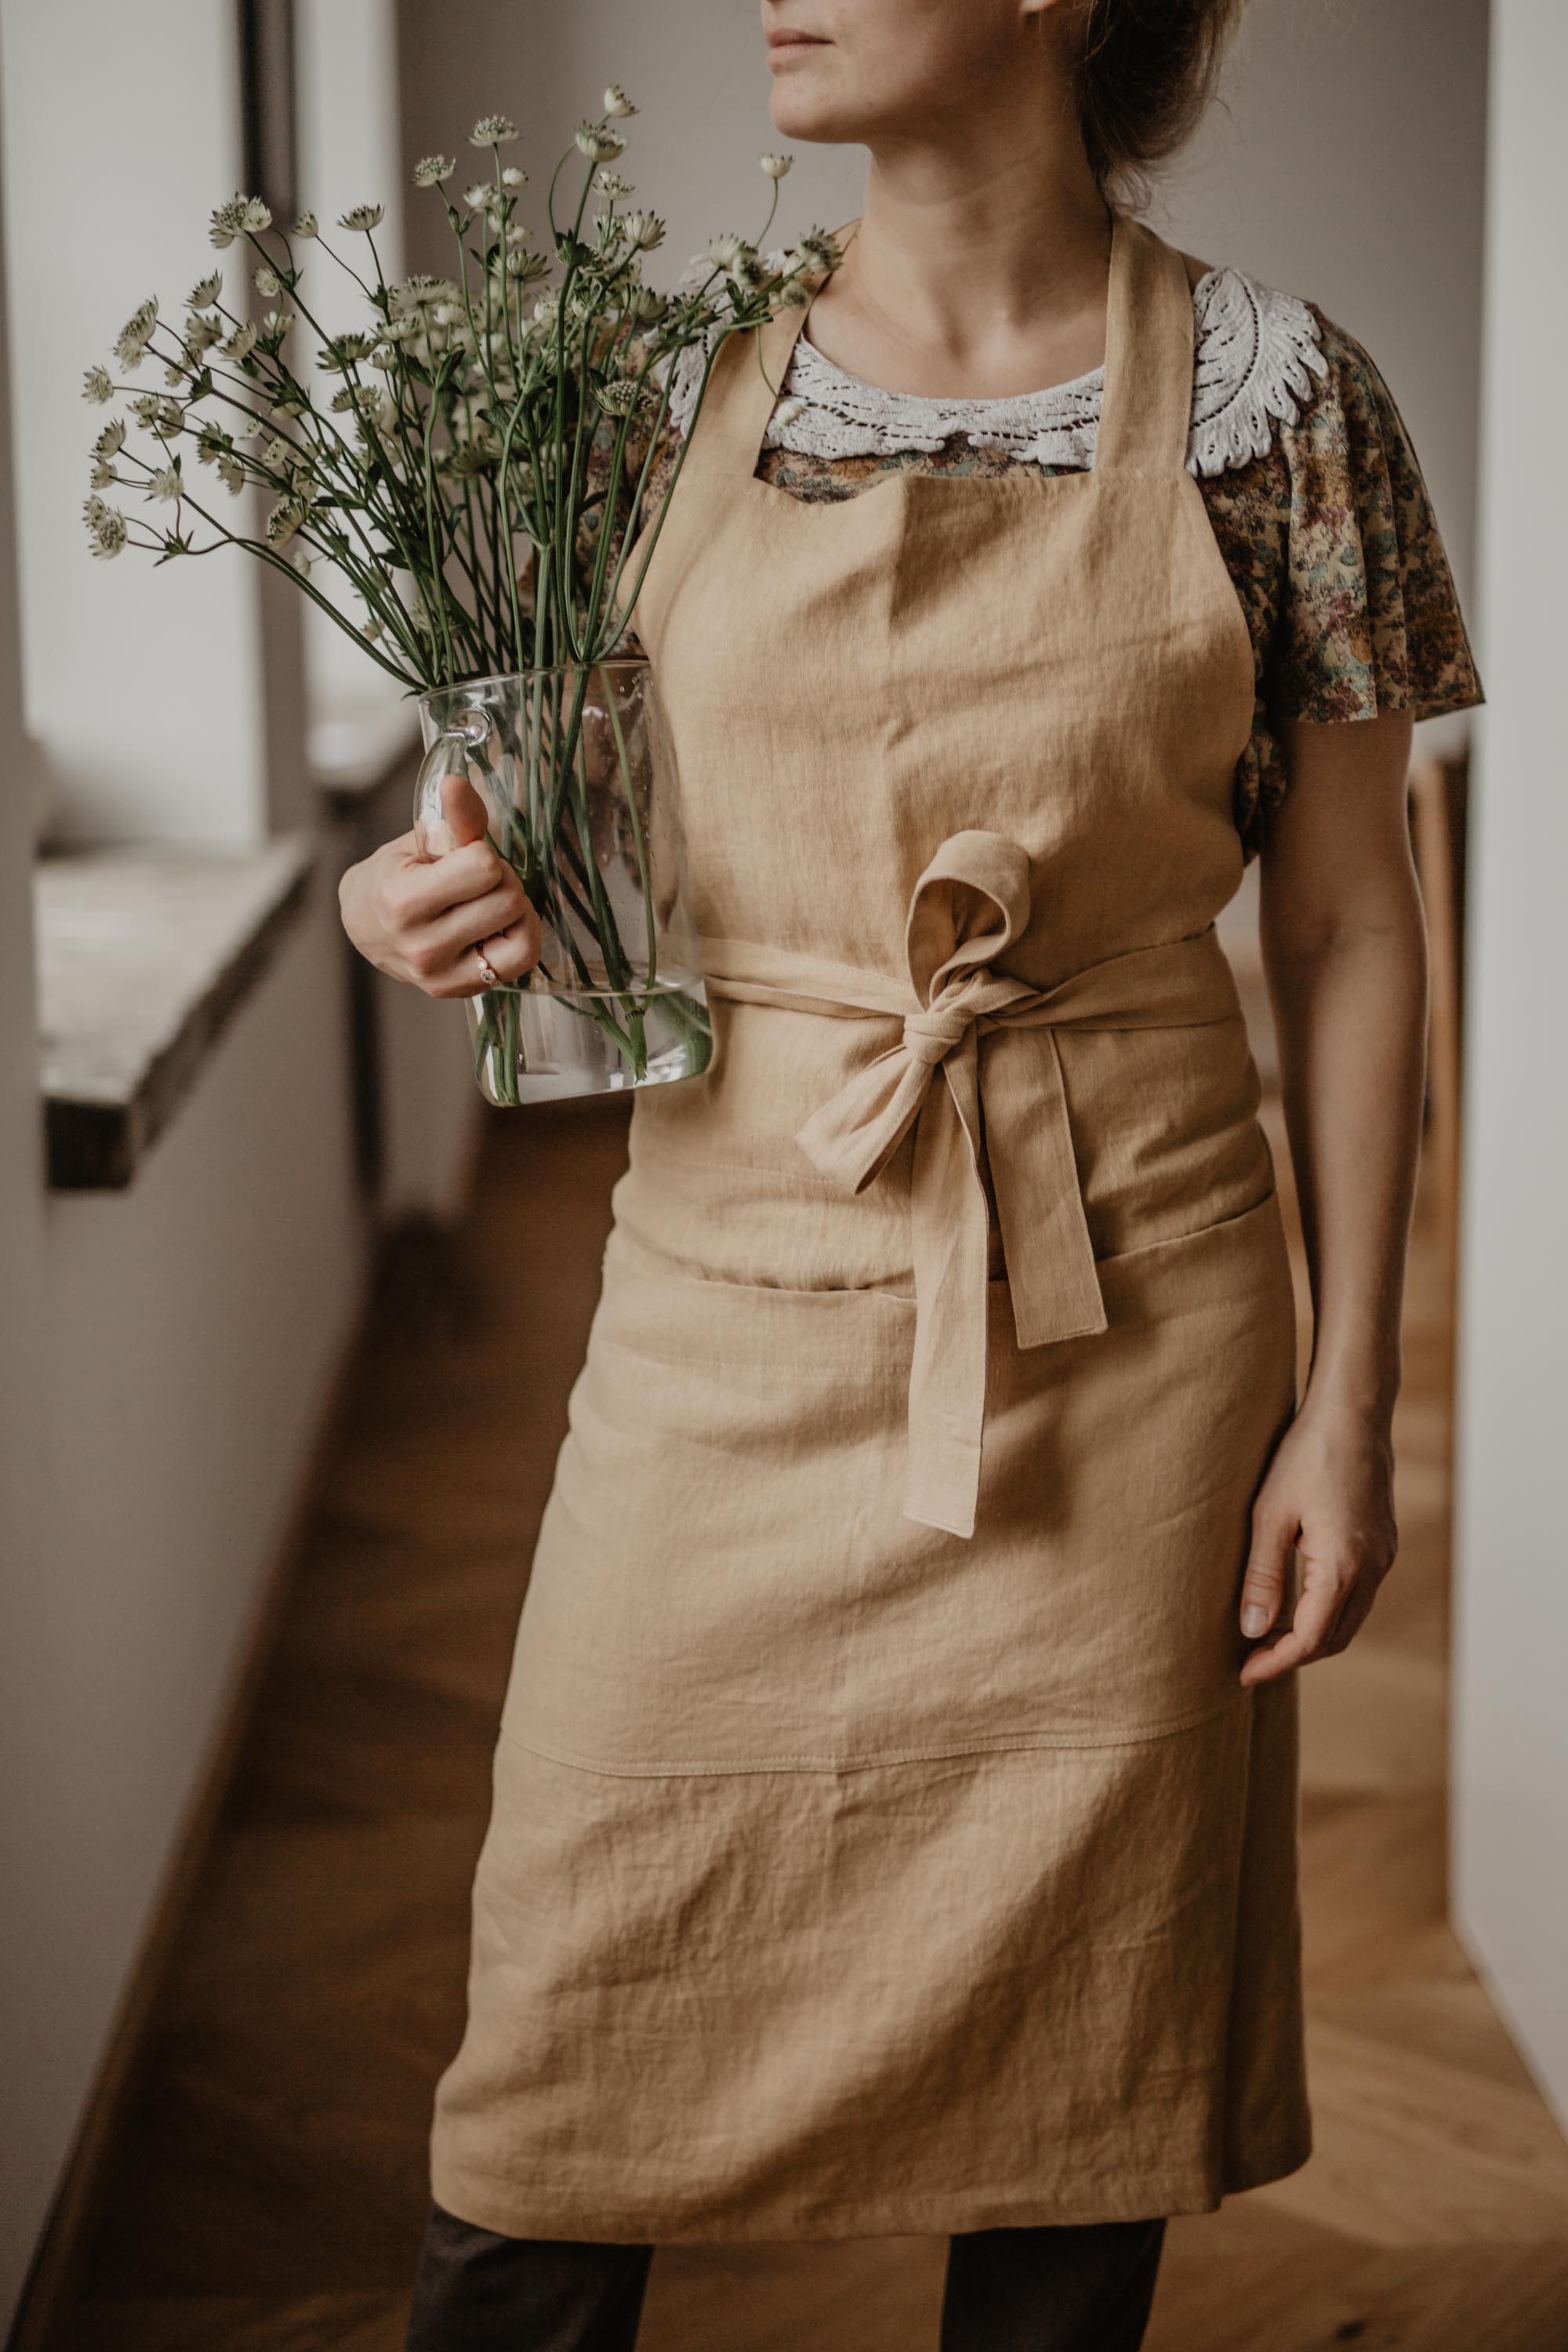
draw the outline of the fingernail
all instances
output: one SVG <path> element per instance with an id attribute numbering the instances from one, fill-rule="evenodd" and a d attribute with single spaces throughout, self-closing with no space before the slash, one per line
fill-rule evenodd
<path id="1" fill-rule="evenodd" d="M 1241 1616 L 1241 1629 L 1245 1637 L 1255 1638 L 1266 1632 L 1268 1622 L 1268 1612 L 1263 1605 L 1257 1603 L 1250 1603 L 1244 1608 Z"/>

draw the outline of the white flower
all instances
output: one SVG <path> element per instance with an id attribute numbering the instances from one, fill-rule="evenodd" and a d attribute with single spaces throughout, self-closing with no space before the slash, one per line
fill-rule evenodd
<path id="1" fill-rule="evenodd" d="M 596 396 L 601 408 L 610 416 L 626 416 L 632 413 L 637 404 L 638 387 L 633 380 L 621 379 L 598 386 Z"/>
<path id="2" fill-rule="evenodd" d="M 307 240 L 316 238 L 319 234 L 319 224 L 316 216 L 311 211 L 300 214 L 295 224 L 293 235 Z"/>
<path id="3" fill-rule="evenodd" d="M 151 414 L 142 415 L 142 420 L 161 438 L 167 440 L 176 437 L 184 428 L 184 412 L 177 401 L 161 397 L 151 404 Z"/>
<path id="4" fill-rule="evenodd" d="M 294 495 L 279 501 L 268 516 L 265 529 L 268 541 L 275 547 L 282 545 L 295 536 L 306 520 L 308 510 L 304 501 Z"/>
<path id="5" fill-rule="evenodd" d="M 263 266 L 258 268 L 253 276 L 253 284 L 264 299 L 273 299 L 282 292 L 281 281 L 269 267 Z"/>
<path id="6" fill-rule="evenodd" d="M 196 284 L 186 298 L 186 309 L 192 311 L 206 310 L 218 300 L 222 290 L 222 271 L 215 271 Z"/>
<path id="7" fill-rule="evenodd" d="M 476 123 L 468 135 L 468 143 L 478 148 L 495 147 L 513 142 L 519 136 L 515 124 L 502 114 L 484 116 Z"/>
<path id="8" fill-rule="evenodd" d="M 745 247 L 729 265 L 729 275 L 733 284 L 743 291 L 753 292 L 760 290 L 767 276 L 765 266 L 754 249 Z"/>
<path id="9" fill-rule="evenodd" d="M 495 191 L 487 184 L 475 184 L 463 192 L 463 202 L 471 213 L 487 209 L 494 196 Z"/>
<path id="10" fill-rule="evenodd" d="M 805 307 L 811 299 L 813 289 L 800 278 L 795 278 L 782 285 L 777 290 L 774 299 L 775 312 Z"/>
<path id="11" fill-rule="evenodd" d="M 307 552 L 303 549 L 294 551 L 289 559 L 291 565 L 301 577 L 308 577 L 311 570 L 311 562 Z"/>
<path id="12" fill-rule="evenodd" d="M 526 184 L 527 173 L 517 166 L 509 166 L 504 168 L 500 175 L 502 185 L 509 189 L 515 189 Z"/>
<path id="13" fill-rule="evenodd" d="M 294 314 L 281 312 L 275 309 L 265 313 L 260 324 L 260 333 L 270 344 L 279 344 L 294 323 Z"/>
<path id="14" fill-rule="evenodd" d="M 245 486 L 246 478 L 244 465 L 238 457 L 231 452 L 226 452 L 217 457 L 216 467 L 218 477 L 231 495 L 238 495 Z"/>
<path id="15" fill-rule="evenodd" d="M 650 323 L 663 315 L 667 308 L 667 297 L 651 288 L 640 285 L 628 300 L 627 309 L 632 318 L 639 323 Z"/>
<path id="16" fill-rule="evenodd" d="M 254 323 L 246 320 L 219 346 L 223 356 L 234 362 L 241 362 L 249 356 L 257 342 L 258 330 Z"/>
<path id="17" fill-rule="evenodd" d="M 91 453 L 95 458 L 107 459 L 118 454 L 124 446 L 126 428 L 122 419 L 116 418 L 108 423 L 93 442 Z"/>
<path id="18" fill-rule="evenodd" d="M 329 343 L 323 343 L 317 364 L 330 374 L 343 376 L 357 360 L 368 360 L 376 344 L 369 334 L 334 334 Z"/>
<path id="19" fill-rule="evenodd" d="M 91 467 L 89 477 L 91 486 L 96 491 L 121 482 L 121 478 L 113 465 L 106 459 L 95 458 Z"/>
<path id="20" fill-rule="evenodd" d="M 83 379 L 83 399 L 96 404 L 106 404 L 114 395 L 114 385 L 106 370 L 100 365 L 93 365 L 86 371 Z"/>
<path id="21" fill-rule="evenodd" d="M 384 215 L 384 208 L 380 204 L 365 203 L 352 208 L 340 216 L 338 226 L 347 231 L 368 234 L 379 225 Z"/>
<path id="22" fill-rule="evenodd" d="M 793 254 L 786 257 L 786 267 L 805 268 L 815 273 L 826 273 L 837 267 L 841 257 L 840 248 L 831 233 L 815 226 L 799 243 Z"/>
<path id="23" fill-rule="evenodd" d="M 180 466 L 177 459 L 171 465 L 153 473 L 146 484 L 144 495 L 153 499 L 164 502 L 177 501 L 182 494 Z"/>
<path id="24" fill-rule="evenodd" d="M 141 363 L 158 317 L 156 299 L 151 298 L 140 305 L 126 323 L 114 345 L 114 355 L 128 372 L 133 372 Z"/>
<path id="25" fill-rule="evenodd" d="M 107 506 L 101 499 L 94 495 L 86 501 L 83 511 L 94 558 L 110 560 L 118 555 L 127 543 L 128 527 L 124 513 Z"/>
<path id="26" fill-rule="evenodd" d="M 402 285 L 393 288 L 391 298 L 394 312 L 401 315 L 417 311 L 438 301 L 458 299 L 460 289 L 456 281 L 422 273 L 414 273 Z"/>
<path id="27" fill-rule="evenodd" d="M 626 142 L 623 136 L 585 121 L 578 126 L 574 133 L 574 142 L 581 152 L 591 161 L 603 163 L 613 161 L 624 152 Z"/>
<path id="28" fill-rule="evenodd" d="M 806 410 L 807 403 L 802 398 L 792 396 L 779 402 L 773 409 L 772 422 L 774 426 L 783 429 L 795 422 Z"/>
<path id="29" fill-rule="evenodd" d="M 634 247 L 638 250 L 650 251 L 661 245 L 666 234 L 666 226 L 663 220 L 650 211 L 636 211 L 624 215 L 623 226 Z"/>
<path id="30" fill-rule="evenodd" d="M 431 155 L 421 159 L 416 165 L 413 175 L 415 184 L 421 187 L 430 187 L 441 184 L 455 173 L 457 166 L 456 159 L 438 155 Z"/>
<path id="31" fill-rule="evenodd" d="M 711 262 L 722 269 L 729 269 L 742 252 L 745 250 L 745 241 L 735 233 L 726 232 L 714 236 L 709 242 L 708 255 Z"/>
<path id="32" fill-rule="evenodd" d="M 223 338 L 224 329 L 220 319 L 213 314 L 194 312 L 187 318 L 184 337 L 187 352 L 196 358 Z"/>
<path id="33" fill-rule="evenodd" d="M 361 634 L 368 641 L 374 641 L 382 635 L 382 625 L 373 614 L 362 625 Z"/>
<path id="34" fill-rule="evenodd" d="M 639 110 L 628 99 L 618 85 L 612 85 L 605 90 L 603 98 L 604 111 L 607 117 L 620 119 L 634 115 Z"/>
<path id="35" fill-rule="evenodd" d="M 602 168 L 594 174 L 594 186 L 614 201 L 626 198 L 635 193 L 635 186 L 615 172 Z"/>
<path id="36" fill-rule="evenodd" d="M 233 244 L 240 232 L 246 199 L 237 196 L 215 209 L 211 216 L 208 237 L 214 247 L 222 249 Z"/>
<path id="37" fill-rule="evenodd" d="M 776 182 L 786 176 L 792 165 L 793 157 L 786 153 L 765 152 L 760 157 L 760 168 L 765 175 Z"/>
<path id="38" fill-rule="evenodd" d="M 209 234 L 211 243 L 220 249 L 229 247 L 242 233 L 258 234 L 271 226 L 272 215 L 261 198 L 237 194 L 226 204 L 216 208 L 212 215 Z"/>

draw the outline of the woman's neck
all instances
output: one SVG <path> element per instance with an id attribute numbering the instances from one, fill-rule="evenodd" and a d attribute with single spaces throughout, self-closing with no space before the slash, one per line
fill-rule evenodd
<path id="1" fill-rule="evenodd" d="M 1073 128 L 1007 156 L 1005 141 L 978 133 L 874 149 L 864 209 L 840 267 L 812 305 L 811 340 L 826 356 L 867 381 L 932 396 L 1002 396 L 1085 373 L 1102 361 L 1111 217 Z"/>

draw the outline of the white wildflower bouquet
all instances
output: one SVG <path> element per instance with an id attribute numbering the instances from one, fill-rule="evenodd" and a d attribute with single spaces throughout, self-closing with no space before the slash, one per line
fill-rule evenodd
<path id="1" fill-rule="evenodd" d="M 584 722 L 591 675 L 624 644 L 667 502 L 632 567 L 679 355 L 692 350 L 699 405 L 721 344 L 808 295 L 838 257 L 831 236 L 815 229 L 790 250 L 762 253 L 789 158 L 763 157 L 773 198 L 758 237 L 716 236 L 669 293 L 645 283 L 644 266 L 666 231 L 616 170 L 632 104 L 614 87 L 555 165 L 547 199 L 550 252 L 538 251 L 518 214 L 524 173 L 502 159 L 518 134 L 505 116 L 486 116 L 468 135 L 489 168 L 457 197 L 455 158 L 431 155 L 416 167 L 414 182 L 443 205 L 456 247 L 451 275 L 386 279 L 376 244 L 383 206 L 369 202 L 342 215 L 342 250 L 308 213 L 282 231 L 261 199 L 238 194 L 212 214 L 211 245 L 243 255 L 244 268 L 226 286 L 222 264 L 192 288 L 178 325 L 150 298 L 124 326 L 112 353 L 123 377 L 161 362 L 163 389 L 143 390 L 94 366 L 84 383 L 90 402 L 127 404 L 95 439 L 86 527 L 98 557 L 142 547 L 161 564 L 237 547 L 281 572 L 413 694 L 439 695 L 468 681 L 552 677 L 524 706 L 511 741 L 469 742 L 490 811 L 492 836 L 540 911 L 559 968 L 542 967 L 540 984 L 580 982 L 588 1016 L 611 1034 L 637 1077 L 647 1060 L 637 990 L 650 982 L 649 959 L 622 943 L 624 924 L 590 870 Z M 363 324 L 329 332 L 306 282 L 318 255 L 358 291 Z M 518 1016 L 497 1003 L 480 1051 L 507 1046 L 496 1024 Z M 563 184 L 576 166 L 575 202 L 562 205 Z M 139 493 L 140 513 L 110 499 Z"/>

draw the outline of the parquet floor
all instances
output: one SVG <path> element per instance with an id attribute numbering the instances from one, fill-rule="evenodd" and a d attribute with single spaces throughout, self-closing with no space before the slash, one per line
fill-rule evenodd
<path id="1" fill-rule="evenodd" d="M 182 1940 L 140 2100 L 60 2352 L 395 2352 L 425 2197 L 424 2143 L 431 2084 L 459 2033 L 468 1885 L 485 1813 L 489 1759 L 525 1568 L 595 1292 L 606 1192 L 624 1148 L 619 1109 L 580 1106 L 493 1124 L 458 1263 L 410 1247 L 389 1271 L 321 1509 L 239 1773 Z M 1309 1965 L 1319 2153 L 1300 2176 L 1173 2229 L 1148 2352 L 1568 2352 L 1568 2150 L 1443 1921 L 1447 1333 L 1432 1234 L 1416 1239 L 1399 1437 L 1405 1557 L 1356 1648 L 1304 1675 Z M 643 2335 L 647 2352 L 932 2352 L 942 2248 L 920 2241 L 660 2255 Z"/>

